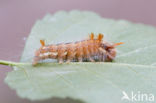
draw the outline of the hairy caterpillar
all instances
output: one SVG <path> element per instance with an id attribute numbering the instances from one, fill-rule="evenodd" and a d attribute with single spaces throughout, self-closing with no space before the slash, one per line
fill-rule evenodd
<path id="1" fill-rule="evenodd" d="M 33 63 L 31 64 L 35 65 L 41 60 L 50 58 L 53 59 L 57 59 L 59 63 L 63 63 L 65 60 L 68 64 L 71 61 L 79 61 L 77 62 L 90 61 L 92 62 L 97 61 L 103 61 L 101 62 L 107 61 L 111 61 L 115 58 L 116 54 L 116 50 L 115 47 L 121 44 L 123 44 L 123 42 L 115 43 L 115 44 L 107 42 L 103 40 L 103 34 L 99 33 L 99 34 L 95 40 L 94 35 L 92 32 L 89 39 L 81 41 L 69 43 L 59 44 L 45 45 L 45 44 L 44 40 L 40 40 L 41 46 L 35 53 L 35 58 L 34 56 Z"/>

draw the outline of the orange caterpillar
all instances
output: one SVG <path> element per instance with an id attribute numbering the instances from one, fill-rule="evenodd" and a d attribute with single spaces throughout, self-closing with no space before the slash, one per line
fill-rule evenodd
<path id="1" fill-rule="evenodd" d="M 103 34 L 99 33 L 98 37 L 95 39 L 94 40 L 94 35 L 95 34 L 91 33 L 90 38 L 86 40 L 71 43 L 59 44 L 45 45 L 45 42 L 42 40 L 40 40 L 40 42 L 42 46 L 35 52 L 35 56 L 32 64 L 35 65 L 41 60 L 50 58 L 53 59 L 57 59 L 59 63 L 63 63 L 65 60 L 68 64 L 71 61 L 79 61 L 77 62 L 90 61 L 92 62 L 97 61 L 111 61 L 115 58 L 116 54 L 116 50 L 115 47 L 121 44 L 123 44 L 123 42 L 113 44 L 102 40 L 103 38 Z"/>

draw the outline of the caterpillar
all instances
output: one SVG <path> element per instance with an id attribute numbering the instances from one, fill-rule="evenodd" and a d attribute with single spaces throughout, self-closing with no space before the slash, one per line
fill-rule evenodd
<path id="1" fill-rule="evenodd" d="M 98 38 L 94 38 L 94 33 L 91 33 L 89 39 L 84 40 L 70 43 L 54 44 L 49 45 L 45 45 L 45 41 L 44 40 L 40 40 L 41 46 L 37 51 L 36 49 L 35 55 L 33 59 L 32 65 L 37 65 L 40 60 L 49 59 L 57 59 L 59 63 L 63 63 L 65 61 L 68 63 L 72 61 L 76 61 L 80 62 L 87 61 L 93 62 L 97 61 L 104 62 L 110 62 L 115 59 L 116 53 L 116 49 L 115 47 L 121 44 L 123 44 L 123 42 L 115 43 L 111 43 L 101 39 L 103 39 L 103 34 L 99 33 L 97 37 Z"/>

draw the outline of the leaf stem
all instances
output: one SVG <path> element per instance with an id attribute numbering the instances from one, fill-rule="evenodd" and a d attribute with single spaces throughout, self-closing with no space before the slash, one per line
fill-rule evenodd
<path id="1" fill-rule="evenodd" d="M 2 65 L 13 66 L 17 66 L 21 64 L 25 64 L 23 63 L 12 62 L 10 61 L 0 60 L 0 64 Z"/>

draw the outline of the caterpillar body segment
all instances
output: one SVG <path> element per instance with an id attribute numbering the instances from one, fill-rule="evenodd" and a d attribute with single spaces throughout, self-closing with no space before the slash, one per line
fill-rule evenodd
<path id="1" fill-rule="evenodd" d="M 116 54 L 116 49 L 115 47 L 119 45 L 124 44 L 122 42 L 113 44 L 105 41 L 101 39 L 103 39 L 103 34 L 99 33 L 99 34 L 96 39 L 93 33 L 91 33 L 90 36 L 90 38 L 85 40 L 76 42 L 60 44 L 45 45 L 45 42 L 42 40 L 40 40 L 41 46 L 38 50 L 36 50 L 34 59 L 32 64 L 35 65 L 41 60 L 46 59 L 57 59 L 59 63 L 63 63 L 65 61 L 68 63 L 72 61 L 76 61 L 80 62 L 87 61 L 93 62 L 98 61 L 103 62 L 107 61 L 111 61 L 115 58 Z"/>

